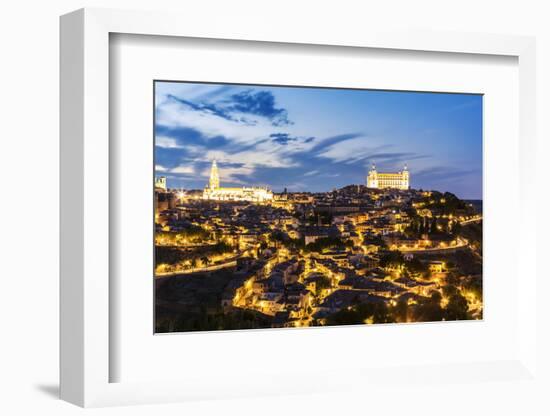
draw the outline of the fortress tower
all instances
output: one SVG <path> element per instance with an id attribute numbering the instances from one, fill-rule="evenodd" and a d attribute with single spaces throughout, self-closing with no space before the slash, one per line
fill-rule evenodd
<path id="1" fill-rule="evenodd" d="M 165 176 L 155 177 L 155 188 L 157 188 L 161 189 L 165 191 L 167 190 L 166 178 Z"/>

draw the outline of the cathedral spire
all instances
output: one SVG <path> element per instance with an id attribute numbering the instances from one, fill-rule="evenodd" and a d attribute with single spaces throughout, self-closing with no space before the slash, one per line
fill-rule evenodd
<path id="1" fill-rule="evenodd" d="M 209 183 L 210 190 L 211 189 L 218 189 L 220 185 L 219 176 L 219 174 L 216 160 L 214 158 L 211 168 Z"/>

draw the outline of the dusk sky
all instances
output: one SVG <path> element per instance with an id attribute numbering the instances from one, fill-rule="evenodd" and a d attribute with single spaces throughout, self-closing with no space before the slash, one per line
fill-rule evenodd
<path id="1" fill-rule="evenodd" d="M 401 170 L 406 163 L 411 174 L 411 187 L 417 189 L 449 191 L 464 199 L 482 199 L 482 96 L 478 95 L 308 88 L 164 82 L 156 82 L 155 168 L 157 176 L 166 176 L 169 188 L 202 189 L 207 183 L 212 160 L 216 159 L 220 170 L 221 186 L 267 186 L 274 191 L 326 191 L 352 184 L 364 184 L 368 170 L 373 162 L 380 172 Z"/>

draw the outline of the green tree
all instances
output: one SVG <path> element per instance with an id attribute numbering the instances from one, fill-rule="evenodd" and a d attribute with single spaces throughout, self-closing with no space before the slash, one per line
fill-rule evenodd
<path id="1" fill-rule="evenodd" d="M 395 306 L 393 308 L 392 312 L 394 319 L 398 322 L 407 322 L 408 320 L 408 310 L 409 308 L 407 300 L 403 298 L 400 298 L 397 302 Z"/>
<path id="2" fill-rule="evenodd" d="M 446 320 L 465 320 L 469 319 L 468 307 L 468 303 L 466 299 L 458 292 L 453 294 L 449 297 L 449 301 L 445 308 L 444 316 Z"/>
<path id="3" fill-rule="evenodd" d="M 427 264 L 422 262 L 416 257 L 413 258 L 413 259 L 405 263 L 408 271 L 411 273 L 415 274 L 419 274 L 423 276 L 424 277 L 428 276 L 429 268 Z"/>
<path id="4" fill-rule="evenodd" d="M 414 309 L 414 321 L 419 322 L 429 322 L 442 321 L 444 317 L 444 311 L 441 307 L 441 302 L 442 298 L 440 292 L 434 291 L 431 296 L 423 299 L 418 302 Z"/>
<path id="5" fill-rule="evenodd" d="M 385 267 L 395 267 L 400 266 L 404 264 L 404 260 L 403 256 L 401 252 L 397 250 L 394 250 L 387 252 L 380 257 L 380 266 Z"/>
<path id="6" fill-rule="evenodd" d="M 340 238 L 330 237 L 325 237 L 323 238 L 318 238 L 315 242 L 308 244 L 305 248 L 307 252 L 321 252 L 326 249 L 344 249 L 346 246 L 344 242 Z"/>
<path id="7" fill-rule="evenodd" d="M 328 289 L 332 287 L 331 281 L 329 277 L 325 276 L 321 276 L 316 282 L 315 291 L 316 289 L 316 296 L 320 296 L 321 292 L 325 289 Z"/>

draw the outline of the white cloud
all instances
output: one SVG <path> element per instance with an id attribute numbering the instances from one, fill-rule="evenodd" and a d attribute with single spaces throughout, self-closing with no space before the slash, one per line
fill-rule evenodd
<path id="1" fill-rule="evenodd" d="M 330 159 L 334 162 L 341 162 L 352 163 L 363 159 L 374 153 L 373 152 L 373 147 L 367 145 L 365 137 L 359 137 L 347 140 L 329 146 L 318 155 Z M 369 144 L 372 144 L 372 140 L 369 140 Z"/>
<path id="2" fill-rule="evenodd" d="M 182 146 L 178 144 L 176 140 L 173 138 L 165 136 L 158 136 L 156 137 L 155 138 L 155 144 L 157 147 L 166 148 L 182 148 Z"/>
<path id="3" fill-rule="evenodd" d="M 171 169 L 170 172 L 171 173 L 184 174 L 194 174 L 195 172 L 194 167 L 190 165 L 182 165 Z"/>
<path id="4" fill-rule="evenodd" d="M 181 145 L 180 148 L 185 150 L 190 157 L 196 158 L 200 158 L 200 157 L 205 155 L 207 151 L 207 149 L 203 146 L 191 144 L 184 144 L 186 145 Z"/>
<path id="5" fill-rule="evenodd" d="M 253 115 L 232 113 L 234 119 L 246 118 L 246 123 L 226 119 L 208 110 L 196 111 L 186 104 L 172 99 L 163 99 L 157 107 L 157 114 L 156 121 L 158 125 L 173 128 L 190 128 L 200 132 L 206 140 L 221 136 L 225 137 L 229 142 L 229 146 L 241 147 L 252 145 L 263 139 L 269 139 L 251 149 L 236 153 L 230 153 L 213 150 L 208 151 L 203 147 L 188 145 L 179 145 L 175 139 L 164 137 L 161 141 L 157 140 L 157 145 L 164 147 L 180 147 L 196 151 L 191 155 L 199 160 L 211 160 L 215 158 L 220 162 L 233 163 L 245 163 L 252 167 L 258 166 L 271 167 L 284 167 L 297 166 L 292 160 L 292 154 L 309 150 L 315 145 L 311 142 L 307 143 L 303 140 L 294 141 L 286 146 L 275 143 L 270 139 L 270 135 L 282 129 L 275 128 L 267 118 Z M 283 131 L 297 137 L 307 137 L 307 134 L 301 134 L 297 131 L 295 126 L 286 126 Z"/>
<path id="6" fill-rule="evenodd" d="M 302 175 L 304 176 L 311 176 L 318 175 L 320 172 L 317 170 L 314 170 L 307 172 Z"/>
<path id="7" fill-rule="evenodd" d="M 275 149 L 275 147 L 271 145 L 265 146 L 260 145 L 256 149 L 233 153 L 228 153 L 221 150 L 209 150 L 205 155 L 205 160 L 208 161 L 216 160 L 221 163 L 241 164 L 245 166 L 252 167 L 290 168 L 296 164 L 288 157 L 286 157 Z"/>
<path id="8" fill-rule="evenodd" d="M 199 98 L 210 91 L 211 91 L 211 85 L 201 84 L 193 84 L 177 82 L 158 82 L 155 86 L 156 99 L 157 105 L 158 105 L 166 101 L 168 95 L 172 95 L 181 97 L 185 97 L 190 100 L 194 100 Z"/>
<path id="9" fill-rule="evenodd" d="M 155 165 L 155 171 L 162 172 L 166 172 L 167 170 L 168 169 L 161 165 Z"/>
<path id="10" fill-rule="evenodd" d="M 250 144 L 260 137 L 266 137 L 271 133 L 273 128 L 268 120 L 263 120 L 259 117 L 253 118 L 254 125 L 243 124 L 230 120 L 226 119 L 208 111 L 196 111 L 186 104 L 173 100 L 169 100 L 157 107 L 157 114 L 156 121 L 158 125 L 174 128 L 175 127 L 191 128 L 201 132 L 207 139 L 219 136 L 223 136 L 235 142 L 242 144 Z"/>

